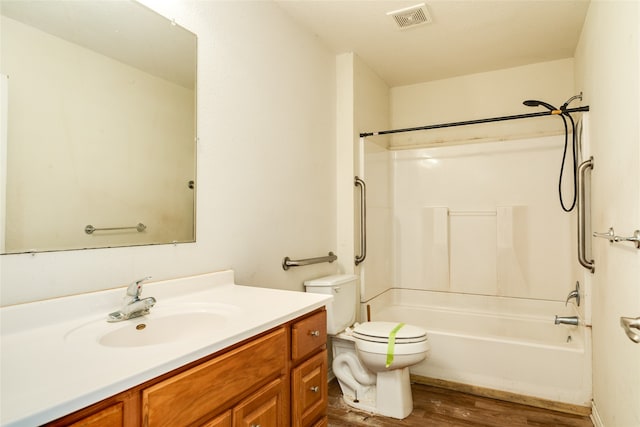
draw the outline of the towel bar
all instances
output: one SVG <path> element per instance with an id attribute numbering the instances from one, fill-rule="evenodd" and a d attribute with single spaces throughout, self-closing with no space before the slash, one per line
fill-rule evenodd
<path id="1" fill-rule="evenodd" d="M 138 231 L 136 232 L 142 232 L 148 227 L 142 223 L 138 223 L 136 226 L 122 227 L 97 228 L 91 225 L 87 225 L 84 230 L 86 234 L 91 234 L 95 231 L 108 231 L 121 230 L 134 229 Z"/>

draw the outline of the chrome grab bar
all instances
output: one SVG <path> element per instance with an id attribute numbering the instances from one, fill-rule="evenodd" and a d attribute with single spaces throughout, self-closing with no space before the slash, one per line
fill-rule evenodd
<path id="1" fill-rule="evenodd" d="M 625 330 L 625 332 L 629 339 L 636 343 L 640 343 L 640 317 L 635 318 L 624 317 L 620 317 L 620 323 L 621 327 Z M 636 329 L 637 332 L 633 331 L 632 328 Z"/>
<path id="2" fill-rule="evenodd" d="M 365 260 L 366 256 L 366 190 L 366 186 L 363 180 L 356 176 L 355 179 L 355 186 L 358 187 L 359 186 L 361 190 L 360 205 L 360 246 L 361 254 L 355 256 L 355 265 L 357 266 Z"/>
<path id="3" fill-rule="evenodd" d="M 581 265 L 588 269 L 592 274 L 595 270 L 594 261 L 586 259 L 586 241 L 585 218 L 585 186 L 584 182 L 585 178 L 585 173 L 587 169 L 593 169 L 593 157 L 590 158 L 579 165 L 577 172 L 577 184 L 578 188 L 577 207 L 577 221 L 578 259 Z"/>
<path id="4" fill-rule="evenodd" d="M 117 227 L 101 228 L 97 228 L 91 225 L 87 225 L 84 230 L 86 234 L 91 234 L 95 231 L 106 231 L 123 230 L 134 229 L 138 231 L 136 232 L 143 232 L 147 227 L 143 223 L 139 223 L 135 226 L 125 227 Z"/>
<path id="5" fill-rule="evenodd" d="M 593 237 L 606 238 L 610 243 L 619 242 L 626 242 L 626 241 L 634 243 L 636 248 L 640 250 L 640 230 L 635 230 L 632 236 L 627 237 L 623 236 L 619 236 L 615 234 L 613 227 L 610 227 L 606 233 L 593 232 Z"/>
<path id="6" fill-rule="evenodd" d="M 283 258 L 282 266 L 284 270 L 288 270 L 290 267 L 294 267 L 303 266 L 320 263 L 327 262 L 331 263 L 336 260 L 337 260 L 337 256 L 333 252 L 329 252 L 327 256 L 319 257 L 297 260 L 292 260 L 288 257 Z"/>

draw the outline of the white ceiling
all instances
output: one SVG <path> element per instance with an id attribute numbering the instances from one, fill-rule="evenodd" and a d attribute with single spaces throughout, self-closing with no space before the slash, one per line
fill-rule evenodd
<path id="1" fill-rule="evenodd" d="M 590 0 L 380 0 L 274 0 L 296 21 L 316 34 L 335 53 L 354 52 L 366 63 L 391 87 L 399 86 L 565 58 L 573 57 Z M 400 30 L 387 12 L 419 4 L 424 1 L 433 23 Z"/>

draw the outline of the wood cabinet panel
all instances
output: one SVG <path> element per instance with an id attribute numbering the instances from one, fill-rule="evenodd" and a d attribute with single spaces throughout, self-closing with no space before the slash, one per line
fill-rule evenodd
<path id="1" fill-rule="evenodd" d="M 130 427 L 138 427 L 140 424 L 140 403 L 139 394 L 132 390 L 129 390 L 85 408 L 46 424 L 47 427 L 71 426 L 78 427 L 82 426 L 91 427 L 117 427 L 121 426 Z"/>
<path id="2" fill-rule="evenodd" d="M 268 385 L 263 389 L 239 404 L 233 411 L 233 427 L 287 427 L 285 406 L 285 382 L 279 378 Z"/>
<path id="3" fill-rule="evenodd" d="M 295 363 L 308 356 L 321 347 L 326 344 L 327 340 L 326 327 L 326 311 L 320 311 L 313 315 L 292 324 L 292 359 Z"/>
<path id="4" fill-rule="evenodd" d="M 328 418 L 329 417 L 325 416 L 324 417 L 316 422 L 312 427 L 328 427 Z"/>
<path id="5" fill-rule="evenodd" d="M 201 427 L 232 427 L 232 414 L 231 410 L 226 412 L 203 424 Z"/>
<path id="6" fill-rule="evenodd" d="M 143 390 L 142 399 L 143 425 L 152 427 L 165 426 L 175 427 L 191 424 L 229 405 L 231 400 L 257 387 L 259 383 L 284 372 L 287 356 L 283 350 L 287 345 L 286 328 L 282 327 L 243 346 L 230 351 L 220 356 Z"/>
<path id="7" fill-rule="evenodd" d="M 310 426 L 320 415 L 326 415 L 327 404 L 328 400 L 327 365 L 327 351 L 323 350 L 300 365 L 292 370 L 291 379 L 292 384 L 293 426 L 297 427 Z"/>
<path id="8" fill-rule="evenodd" d="M 71 427 L 111 427 L 124 426 L 124 402 L 118 402 L 113 405 L 106 408 L 96 413 L 69 425 Z"/>

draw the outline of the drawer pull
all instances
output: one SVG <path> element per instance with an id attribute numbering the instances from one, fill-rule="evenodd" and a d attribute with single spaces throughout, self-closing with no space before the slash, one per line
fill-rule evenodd
<path id="1" fill-rule="evenodd" d="M 312 386 L 314 387 L 310 387 L 310 391 L 314 392 L 315 393 L 319 392 L 319 387 L 317 386 Z"/>
<path id="2" fill-rule="evenodd" d="M 261 425 L 259 424 L 251 424 L 251 426 L 249 427 L 261 427 Z"/>
<path id="3" fill-rule="evenodd" d="M 312 330 L 314 331 L 310 331 L 310 335 L 315 337 L 319 337 L 320 335 L 320 331 L 318 330 Z"/>

